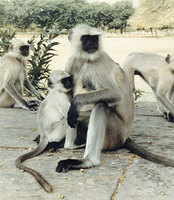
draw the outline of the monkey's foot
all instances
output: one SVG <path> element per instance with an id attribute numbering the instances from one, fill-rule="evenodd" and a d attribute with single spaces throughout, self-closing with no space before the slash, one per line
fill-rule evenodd
<path id="1" fill-rule="evenodd" d="M 170 122 L 174 122 L 174 117 L 169 111 L 168 116 L 168 121 Z"/>
<path id="2" fill-rule="evenodd" d="M 36 137 L 33 141 L 37 143 L 38 145 L 40 142 L 40 135 L 36 136 Z"/>
<path id="3" fill-rule="evenodd" d="M 58 162 L 58 165 L 56 169 L 56 172 L 62 172 L 64 173 L 70 170 L 75 169 L 80 169 L 83 164 L 83 161 L 82 160 L 72 159 L 68 159 L 66 160 L 62 160 Z"/>
<path id="4" fill-rule="evenodd" d="M 51 152 L 56 152 L 56 150 L 64 147 L 64 144 L 65 140 L 63 139 L 59 142 L 52 142 L 48 143 L 48 144 L 45 150 Z"/>
<path id="5" fill-rule="evenodd" d="M 37 100 L 32 100 L 28 101 L 28 106 L 27 107 L 31 110 L 33 111 L 38 109 L 39 105 L 39 101 Z"/>
<path id="6" fill-rule="evenodd" d="M 174 122 L 174 116 L 169 112 L 164 112 L 163 115 L 169 122 Z"/>
<path id="7" fill-rule="evenodd" d="M 57 172 L 64 172 L 64 173 L 70 170 L 77 169 L 86 168 L 90 168 L 98 165 L 99 163 L 99 161 L 97 161 L 93 162 L 86 158 L 82 158 L 84 159 L 72 159 L 62 160 L 58 162 L 58 165 L 56 169 Z"/>

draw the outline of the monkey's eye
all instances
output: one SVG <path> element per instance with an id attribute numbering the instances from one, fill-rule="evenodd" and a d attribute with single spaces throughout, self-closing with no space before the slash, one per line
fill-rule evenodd
<path id="1" fill-rule="evenodd" d="M 51 80 L 49 78 L 47 83 L 48 87 L 51 87 L 53 85 Z"/>
<path id="2" fill-rule="evenodd" d="M 21 46 L 20 49 L 22 51 L 27 50 L 28 51 L 29 50 L 29 46 L 27 45 L 23 46 Z"/>
<path id="3" fill-rule="evenodd" d="M 88 37 L 85 35 L 81 37 L 81 40 L 85 41 L 88 40 Z"/>

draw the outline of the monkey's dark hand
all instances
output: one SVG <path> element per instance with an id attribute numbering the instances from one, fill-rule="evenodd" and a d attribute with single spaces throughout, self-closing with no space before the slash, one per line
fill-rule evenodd
<path id="1" fill-rule="evenodd" d="M 38 95 L 38 99 L 42 101 L 44 100 L 44 98 L 41 94 L 39 97 Z"/>
<path id="2" fill-rule="evenodd" d="M 169 122 L 174 122 L 174 116 L 169 112 L 163 112 L 163 115 L 162 116 L 166 118 Z"/>
<path id="3" fill-rule="evenodd" d="M 78 110 L 76 104 L 72 102 L 68 112 L 68 120 L 67 118 L 68 123 L 71 128 L 75 128 L 77 124 L 77 119 L 79 115 Z"/>
<path id="4" fill-rule="evenodd" d="M 27 107 L 31 110 L 37 110 L 39 106 L 39 102 L 36 100 L 32 100 L 27 103 Z"/>

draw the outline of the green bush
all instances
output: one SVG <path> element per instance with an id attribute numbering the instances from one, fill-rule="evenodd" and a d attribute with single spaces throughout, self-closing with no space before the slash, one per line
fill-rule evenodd
<path id="1" fill-rule="evenodd" d="M 2 57 L 8 50 L 12 41 L 12 40 L 15 36 L 16 32 L 10 29 L 6 29 L 8 30 L 0 30 L 0 57 Z"/>
<path id="2" fill-rule="evenodd" d="M 35 36 L 29 41 L 31 44 L 31 49 L 33 53 L 32 57 L 31 55 L 31 60 L 29 60 L 28 71 L 28 75 L 29 79 L 34 87 L 42 93 L 46 93 L 45 94 L 48 92 L 46 84 L 46 80 L 47 80 L 50 74 L 50 71 L 49 66 L 51 61 L 54 56 L 56 56 L 55 51 L 53 47 L 59 44 L 57 43 L 59 42 L 53 42 L 52 40 L 57 37 L 60 33 L 54 29 L 49 30 L 45 29 L 44 29 L 42 33 L 40 34 L 39 39 Z"/>
<path id="3" fill-rule="evenodd" d="M 135 89 L 134 92 L 134 98 L 136 102 L 138 99 L 139 98 L 143 95 L 142 93 L 144 92 L 138 89 Z"/>

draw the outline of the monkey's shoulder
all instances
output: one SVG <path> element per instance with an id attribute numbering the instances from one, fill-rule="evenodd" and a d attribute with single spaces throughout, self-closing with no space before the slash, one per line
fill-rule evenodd
<path id="1" fill-rule="evenodd" d="M 19 68 L 24 65 L 26 65 L 25 61 L 21 60 L 19 60 L 17 56 L 16 55 L 16 54 L 11 53 L 7 53 L 7 54 L 3 56 L 0 60 L 1 65 L 0 63 L 0 65 L 7 66 L 8 64 L 8 68 L 11 67 L 11 68 L 15 68 L 15 71 L 18 67 Z"/>
<path id="2" fill-rule="evenodd" d="M 81 69 L 81 68 L 84 64 L 84 60 L 81 58 L 77 57 L 73 55 L 68 59 L 65 70 L 70 74 L 73 75 L 78 73 Z"/>

